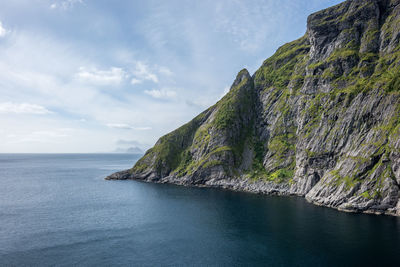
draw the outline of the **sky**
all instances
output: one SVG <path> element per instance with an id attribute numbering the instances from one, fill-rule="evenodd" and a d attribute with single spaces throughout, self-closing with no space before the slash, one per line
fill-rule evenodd
<path id="1" fill-rule="evenodd" d="M 0 126 L 0 153 L 83 153 L 112 152 L 119 148 L 138 147 L 145 150 L 151 147 L 158 138 L 182 125 L 219 100 L 229 89 L 237 73 L 243 68 L 247 68 L 251 74 L 283 44 L 301 37 L 306 32 L 306 19 L 309 14 L 342 2 L 338 0 L 167 0 L 128 1 L 116 0 L 0 0 Z"/>

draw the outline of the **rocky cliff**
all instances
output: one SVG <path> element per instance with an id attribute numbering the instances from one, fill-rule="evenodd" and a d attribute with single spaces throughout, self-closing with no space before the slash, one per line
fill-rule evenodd
<path id="1" fill-rule="evenodd" d="M 399 187 L 400 179 L 400 0 L 350 0 L 308 16 L 306 35 L 281 47 L 251 76 L 247 70 L 240 71 L 232 85 L 230 92 L 214 105 L 180 128 L 162 137 L 131 169 L 110 175 L 107 179 L 138 179 L 146 181 L 187 185 L 210 186 L 261 193 L 304 196 L 308 200 L 316 204 L 347 211 L 400 215 Z"/>

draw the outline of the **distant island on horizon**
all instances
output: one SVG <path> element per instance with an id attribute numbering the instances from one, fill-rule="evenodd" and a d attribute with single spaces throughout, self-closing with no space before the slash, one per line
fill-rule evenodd
<path id="1" fill-rule="evenodd" d="M 125 153 L 138 154 L 142 154 L 144 153 L 142 149 L 138 147 L 134 146 L 133 147 L 125 148 L 119 148 L 115 149 L 112 153 Z"/>

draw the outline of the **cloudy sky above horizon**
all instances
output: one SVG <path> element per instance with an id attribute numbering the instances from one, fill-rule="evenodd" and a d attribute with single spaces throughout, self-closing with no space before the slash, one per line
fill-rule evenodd
<path id="1" fill-rule="evenodd" d="M 284 43 L 299 38 L 305 33 L 307 16 L 311 13 L 342 2 L 338 0 L 208 0 L 200 1 L 172 0 L 168 1 L 44 0 L 0 0 L 0 123 L 1 153 L 105 152 L 135 146 L 146 149 L 153 145 L 159 137 L 180 126 L 217 101 L 227 92 L 238 71 L 245 67 L 252 73 Z"/>

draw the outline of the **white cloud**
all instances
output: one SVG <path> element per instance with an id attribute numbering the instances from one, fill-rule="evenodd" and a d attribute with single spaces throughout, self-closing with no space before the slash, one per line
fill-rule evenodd
<path id="1" fill-rule="evenodd" d="M 124 129 L 133 129 L 133 127 L 131 125 L 119 123 L 110 123 L 106 125 L 111 128 Z"/>
<path id="2" fill-rule="evenodd" d="M 162 99 L 172 99 L 176 98 L 177 94 L 176 91 L 171 90 L 169 89 L 163 88 L 159 90 L 155 89 L 151 90 L 145 90 L 144 93 L 149 95 L 153 97 L 153 98 Z"/>
<path id="3" fill-rule="evenodd" d="M 216 3 L 214 16 L 215 27 L 216 31 L 223 34 L 227 34 L 231 40 L 238 44 L 241 49 L 247 52 L 256 52 L 261 50 L 265 45 L 269 38 L 276 38 L 274 29 L 281 29 L 284 25 L 277 24 L 276 18 L 280 17 L 285 21 L 288 13 L 289 13 L 287 9 L 296 10 L 297 2 L 290 5 L 286 3 L 282 9 L 282 5 L 279 1 L 267 0 L 254 0 L 250 6 L 246 1 L 221 1 Z M 271 25 L 276 25 L 276 27 L 271 27 Z"/>
<path id="4" fill-rule="evenodd" d="M 132 72 L 136 79 L 141 81 L 146 80 L 153 81 L 151 82 L 158 83 L 159 81 L 157 75 L 150 71 L 150 70 L 149 66 L 144 63 L 140 61 L 139 60 L 136 64 L 135 68 Z"/>
<path id="5" fill-rule="evenodd" d="M 135 127 L 132 129 L 136 130 L 143 131 L 151 130 L 153 128 L 149 127 Z"/>
<path id="6" fill-rule="evenodd" d="M 172 76 L 173 74 L 173 73 L 169 68 L 165 67 L 159 67 L 159 70 L 158 70 L 160 74 L 162 74 L 166 76 Z"/>
<path id="7" fill-rule="evenodd" d="M 108 70 L 100 70 L 96 68 L 90 68 L 80 67 L 78 73 L 76 74 L 79 79 L 85 82 L 97 85 L 116 85 L 121 83 L 127 75 L 125 71 L 121 68 L 116 67 L 112 67 Z"/>
<path id="8" fill-rule="evenodd" d="M 136 79 L 137 78 L 132 78 L 131 81 L 132 86 L 133 85 L 142 83 L 142 80 Z"/>
<path id="9" fill-rule="evenodd" d="M 7 114 L 36 114 L 40 115 L 53 113 L 44 107 L 39 105 L 26 103 L 25 103 L 24 103 L 2 102 L 4 103 L 0 103 L 0 113 Z"/>
<path id="10" fill-rule="evenodd" d="M 21 103 L 37 104 L 49 110 L 34 108 L 35 113 L 43 113 L 52 112 L 57 114 L 51 115 L 19 116 L 17 121 L 14 116 L 0 114 L 0 123 L 7 126 L 4 133 L 0 133 L 0 139 L 11 133 L 17 133 L 20 138 L 39 129 L 51 130 L 55 127 L 63 128 L 68 127 L 78 129 L 71 138 L 59 139 L 57 143 L 27 142 L 29 138 L 25 138 L 26 143 L 15 143 L 16 139 L 9 139 L 0 146 L 0 152 L 86 152 L 111 151 L 115 146 L 114 142 L 115 138 L 130 139 L 134 137 L 142 142 L 151 144 L 166 131 L 163 125 L 167 124 L 169 130 L 176 126 L 182 121 L 187 120 L 188 114 L 184 119 L 179 105 L 173 105 L 159 101 L 153 101 L 141 92 L 129 90 L 106 91 L 98 86 L 83 82 L 77 75 L 80 66 L 96 66 L 98 70 L 110 70 L 110 66 L 129 68 L 129 63 L 113 62 L 107 67 L 102 67 L 102 63 L 82 52 L 82 46 L 74 46 L 45 35 L 20 30 L 10 35 L 10 46 L 7 42 L 0 50 L 0 104 L 6 102 L 13 102 L 14 106 Z M 98 125 L 105 125 L 110 122 L 125 122 L 130 124 L 132 129 L 128 130 L 110 130 L 106 128 L 99 128 Z M 125 83 L 129 83 L 133 76 L 127 75 L 119 86 L 124 89 Z M 174 124 L 167 123 L 167 119 L 173 118 Z M 86 124 L 78 120 L 85 117 Z M 136 61 L 132 61 L 131 66 L 135 67 Z M 7 108 L 7 114 L 12 109 Z M 90 68 L 83 70 L 89 72 Z M 56 112 L 52 107 L 57 107 Z M 147 127 L 155 125 L 155 128 Z"/>
<path id="11" fill-rule="evenodd" d="M 10 134 L 6 137 L 12 139 L 9 141 L 11 144 L 26 143 L 55 143 L 59 142 L 59 139 L 69 137 L 71 132 L 75 130 L 67 128 L 66 128 L 62 128 L 60 129 L 48 130 L 44 130 L 34 131 L 30 133 L 26 134 Z"/>
<path id="12" fill-rule="evenodd" d="M 8 32 L 3 26 L 1 20 L 0 23 L 0 37 L 4 37 L 7 33 Z"/>
<path id="13" fill-rule="evenodd" d="M 221 98 L 225 96 L 230 90 L 230 87 L 228 86 L 226 87 L 225 87 L 222 94 L 221 93 Z"/>
<path id="14" fill-rule="evenodd" d="M 62 0 L 64 1 L 59 1 L 50 5 L 50 8 L 53 9 L 59 8 L 65 10 L 72 8 L 77 4 L 82 4 L 85 2 L 82 0 Z"/>
<path id="15" fill-rule="evenodd" d="M 135 127 L 128 124 L 122 123 L 110 123 L 105 126 L 108 126 L 110 128 L 122 129 L 129 130 L 139 130 L 141 131 L 146 130 L 150 130 L 153 128 L 149 127 Z"/>
<path id="16" fill-rule="evenodd" d="M 151 81 L 155 83 L 159 83 L 159 78 L 157 74 L 169 77 L 173 75 L 173 73 L 169 68 L 161 66 L 154 65 L 150 67 L 149 65 L 141 61 L 137 61 L 135 65 L 135 69 L 132 72 L 134 78 L 131 79 L 131 84 L 134 84 L 133 85 L 142 83 L 144 81 Z"/>
<path id="17" fill-rule="evenodd" d="M 32 133 L 33 136 L 44 137 L 57 138 L 62 137 L 66 137 L 68 136 L 63 129 L 59 131 L 36 131 Z"/>

